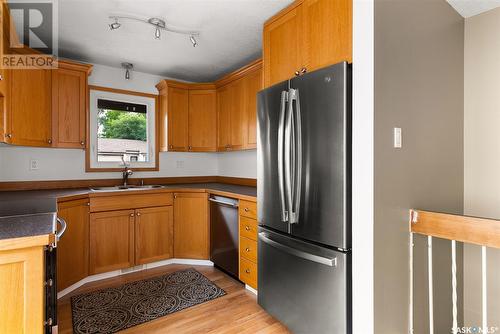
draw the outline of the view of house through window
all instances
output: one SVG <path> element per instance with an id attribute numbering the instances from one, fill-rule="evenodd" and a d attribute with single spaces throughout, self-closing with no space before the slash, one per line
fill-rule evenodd
<path id="1" fill-rule="evenodd" d="M 149 162 L 147 106 L 146 105 L 129 103 L 117 101 L 98 99 L 97 104 L 98 108 L 97 119 L 98 124 L 97 133 L 97 162 L 121 162 L 122 158 L 127 162 Z"/>

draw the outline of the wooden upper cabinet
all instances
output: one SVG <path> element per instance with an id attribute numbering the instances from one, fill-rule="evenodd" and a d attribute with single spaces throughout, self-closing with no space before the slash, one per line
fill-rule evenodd
<path id="1" fill-rule="evenodd" d="M 268 87 L 279 82 L 286 80 L 294 76 L 295 72 L 305 66 L 302 53 L 303 52 L 302 7 L 302 3 L 294 3 L 294 4 L 278 14 L 278 16 L 273 18 L 264 25 L 263 44 L 264 87 Z"/>
<path id="2" fill-rule="evenodd" d="M 6 134 L 9 138 L 11 143 L 17 145 L 48 147 L 52 146 L 52 113 L 51 109 L 52 91 L 52 70 L 40 69 L 19 69 L 10 71 L 10 86 L 9 107 L 7 107 L 6 115 L 8 124 L 10 131 Z"/>
<path id="3" fill-rule="evenodd" d="M 352 62 L 352 0 L 299 0 L 280 12 L 265 23 L 263 40 L 264 87 L 268 87 L 279 82 L 289 79 L 297 75 L 343 61 Z"/>
<path id="4" fill-rule="evenodd" d="M 63 202 L 58 204 L 58 217 L 63 218 L 67 224 L 67 228 L 64 235 L 58 243 L 57 270 L 57 285 L 58 291 L 63 290 L 73 284 L 88 276 L 89 252 L 88 244 L 89 238 L 89 203 L 88 199 L 82 199 Z"/>
<path id="5" fill-rule="evenodd" d="M 167 95 L 167 112 L 168 134 L 168 151 L 188 151 L 188 117 L 189 97 L 189 93 L 188 89 L 172 87 L 169 87 Z"/>
<path id="6" fill-rule="evenodd" d="M 209 214 L 208 201 L 208 195 L 205 193 L 176 193 L 174 196 L 174 253 L 176 258 L 205 259 L 209 259 L 209 223 L 208 218 Z"/>
<path id="7" fill-rule="evenodd" d="M 189 140 L 188 150 L 202 152 L 213 151 L 217 151 L 217 139 L 216 104 L 216 93 L 215 89 L 210 89 L 206 90 L 189 90 L 188 134 Z"/>
<path id="8" fill-rule="evenodd" d="M 227 85 L 217 90 L 217 129 L 218 127 L 217 136 L 217 147 L 219 151 L 229 150 L 231 146 L 231 126 L 230 117 L 233 101 L 233 91 L 232 86 Z"/>
<path id="9" fill-rule="evenodd" d="M 246 142 L 247 129 L 246 126 L 246 108 L 245 87 L 245 83 L 243 79 L 239 79 L 231 84 L 232 103 L 230 113 L 230 137 L 231 145 L 230 150 L 236 150 L 243 149 Z"/>
<path id="10" fill-rule="evenodd" d="M 304 49 L 305 65 L 308 71 L 310 71 L 343 61 L 352 62 L 352 0 L 304 0 L 302 5 L 303 9 L 304 27 L 304 39 L 305 45 Z"/>
<path id="11" fill-rule="evenodd" d="M 52 138 L 54 147 L 69 148 L 84 148 L 86 140 L 86 115 L 87 93 L 87 79 L 91 66 L 85 65 L 78 65 L 65 62 L 59 62 L 59 68 L 52 71 Z"/>
<path id="12" fill-rule="evenodd" d="M 259 69 L 246 76 L 244 80 L 245 86 L 245 93 L 246 101 L 245 105 L 246 111 L 246 124 L 247 122 L 246 131 L 246 148 L 256 148 L 257 140 L 257 94 L 262 88 L 262 71 L 263 70 Z"/>
<path id="13" fill-rule="evenodd" d="M 158 207 L 139 209 L 135 210 L 136 217 L 135 220 L 135 261 L 136 265 L 158 261 L 174 257 L 173 256 L 173 206 L 166 206 L 162 207 Z"/>

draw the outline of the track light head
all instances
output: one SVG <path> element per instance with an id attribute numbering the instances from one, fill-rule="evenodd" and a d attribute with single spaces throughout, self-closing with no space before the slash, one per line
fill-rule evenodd
<path id="1" fill-rule="evenodd" d="M 160 38 L 161 40 L 161 33 L 160 28 L 156 27 L 155 32 L 155 39 L 159 40 Z"/>
<path id="2" fill-rule="evenodd" d="M 120 64 L 125 70 L 125 79 L 128 80 L 130 79 L 130 70 L 134 69 L 133 68 L 133 64 L 132 63 L 124 62 Z"/>
<path id="3" fill-rule="evenodd" d="M 121 27 L 121 25 L 118 21 L 118 19 L 115 19 L 115 22 L 114 22 L 110 24 L 109 23 L 110 30 L 115 30 Z"/>
<path id="4" fill-rule="evenodd" d="M 191 44 L 192 42 L 193 47 L 196 47 L 198 44 L 194 36 L 192 34 L 190 37 Z"/>

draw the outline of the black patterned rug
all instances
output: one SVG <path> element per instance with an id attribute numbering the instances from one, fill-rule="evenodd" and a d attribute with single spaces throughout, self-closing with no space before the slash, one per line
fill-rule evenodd
<path id="1" fill-rule="evenodd" d="M 187 269 L 165 275 L 130 283 L 114 288 L 109 288 L 72 297 L 71 302 L 73 326 L 73 331 L 78 334 L 105 333 L 114 333 L 184 309 L 226 295 L 225 291 L 220 288 L 199 272 L 193 269 Z"/>

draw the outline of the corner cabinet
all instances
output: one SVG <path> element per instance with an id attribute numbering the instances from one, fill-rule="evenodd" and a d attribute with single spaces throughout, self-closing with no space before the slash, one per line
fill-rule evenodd
<path id="1" fill-rule="evenodd" d="M 190 84 L 167 80 L 163 80 L 156 86 L 159 91 L 160 101 L 159 126 L 160 139 L 160 151 L 176 151 L 184 152 L 188 151 L 199 152 L 209 152 L 216 151 L 216 98 L 215 87 L 211 84 Z"/>
<path id="2" fill-rule="evenodd" d="M 260 59 L 212 83 L 185 83 L 169 80 L 163 80 L 156 85 L 160 98 L 159 129 L 160 151 L 205 152 L 226 151 L 252 149 L 256 147 L 256 132 L 257 92 L 262 89 L 262 64 Z"/>
<path id="3" fill-rule="evenodd" d="M 280 12 L 266 22 L 264 26 L 263 45 L 264 87 L 268 87 L 277 83 L 319 68 L 343 61 L 352 62 L 352 0 L 298 0 Z"/>

